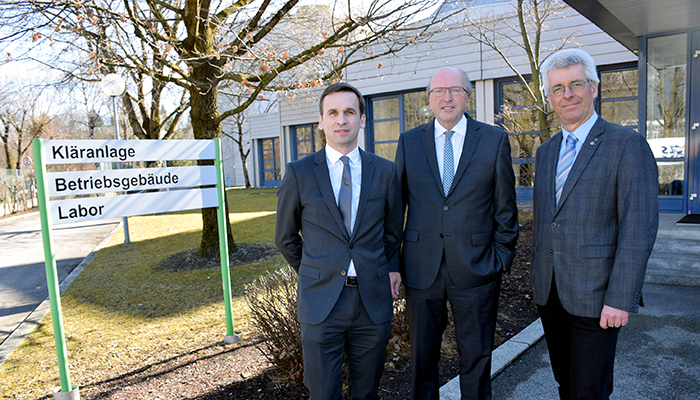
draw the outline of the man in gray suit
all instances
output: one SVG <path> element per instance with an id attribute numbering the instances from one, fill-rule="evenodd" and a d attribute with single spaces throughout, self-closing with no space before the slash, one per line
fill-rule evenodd
<path id="1" fill-rule="evenodd" d="M 279 189 L 275 241 L 282 254 L 299 275 L 297 305 L 301 325 L 304 362 L 304 382 L 310 392 L 312 400 L 340 400 L 342 393 L 342 373 L 343 353 L 347 353 L 348 390 L 351 399 L 377 399 L 379 382 L 385 359 L 385 351 L 391 332 L 393 300 L 398 294 L 400 283 L 398 252 L 401 241 L 403 214 L 395 164 L 387 160 L 359 149 L 357 135 L 365 123 L 365 102 L 359 91 L 348 83 L 338 83 L 327 87 L 321 96 L 319 122 L 324 131 L 327 143 L 324 149 L 287 165 L 284 179 Z"/>
<path id="2" fill-rule="evenodd" d="M 553 371 L 561 399 L 608 399 L 613 389 L 613 368 L 618 331 L 627 323 L 629 313 L 638 311 L 647 262 L 655 240 L 658 224 L 658 174 L 654 157 L 644 137 L 631 129 L 607 122 L 594 112 L 594 101 L 598 93 L 598 77 L 593 59 L 583 50 L 570 49 L 554 53 L 542 65 L 542 80 L 549 103 L 562 121 L 562 130 L 540 146 L 537 152 L 534 191 L 534 228 L 532 250 L 531 285 L 543 325 Z"/>
<path id="3" fill-rule="evenodd" d="M 438 368 L 442 336 L 447 322 L 446 301 L 450 302 L 455 324 L 458 351 L 460 356 L 460 386 L 462 399 L 491 399 L 490 371 L 500 285 L 502 272 L 510 269 L 515 253 L 518 232 L 517 211 L 513 172 L 508 135 L 501 130 L 468 117 L 465 113 L 472 85 L 465 73 L 452 67 L 443 67 L 434 73 L 427 88 L 430 108 L 435 116 L 435 120 L 401 134 L 395 159 L 402 188 L 403 204 L 408 208 L 401 262 L 406 293 L 413 362 L 412 399 L 439 399 Z"/>

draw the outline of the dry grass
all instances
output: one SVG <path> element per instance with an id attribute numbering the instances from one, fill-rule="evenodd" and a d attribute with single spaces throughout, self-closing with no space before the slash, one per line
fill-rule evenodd
<path id="1" fill-rule="evenodd" d="M 160 263 L 171 255 L 198 247 L 201 236 L 201 214 L 197 211 L 141 217 L 130 217 L 129 221 L 131 244 L 123 244 L 123 232 L 117 232 L 61 297 L 72 384 L 83 386 L 151 366 L 164 360 L 185 355 L 212 346 L 221 345 L 226 332 L 220 268 L 174 272 L 161 268 Z M 25 399 L 48 398 L 52 388 L 60 385 L 50 313 L 0 368 L 0 397 L 7 399 Z M 235 189 L 229 191 L 230 218 L 236 243 L 252 243 L 273 240 L 276 198 L 273 190 L 251 190 Z M 277 269 L 286 264 L 280 255 L 260 261 L 231 268 L 234 328 L 249 338 L 248 313 L 243 296 L 244 285 L 251 282 L 265 272 Z"/>

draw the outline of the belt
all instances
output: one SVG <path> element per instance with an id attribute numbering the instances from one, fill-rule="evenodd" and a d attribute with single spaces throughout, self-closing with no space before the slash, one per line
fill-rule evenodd
<path id="1" fill-rule="evenodd" d="M 345 285 L 346 286 L 356 287 L 358 286 L 357 277 L 355 276 L 346 276 Z"/>

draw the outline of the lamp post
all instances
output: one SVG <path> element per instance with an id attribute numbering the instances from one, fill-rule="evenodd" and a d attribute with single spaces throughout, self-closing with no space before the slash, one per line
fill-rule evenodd
<path id="1" fill-rule="evenodd" d="M 125 81 L 119 74 L 106 74 L 101 81 L 100 85 L 105 94 L 111 97 L 112 101 L 114 130 L 115 134 L 115 140 L 119 140 L 118 116 L 116 98 L 125 92 Z M 128 224 L 128 217 L 123 217 L 124 235 L 124 243 L 130 243 Z M 115 169 L 121 169 L 121 163 L 118 162 Z"/>

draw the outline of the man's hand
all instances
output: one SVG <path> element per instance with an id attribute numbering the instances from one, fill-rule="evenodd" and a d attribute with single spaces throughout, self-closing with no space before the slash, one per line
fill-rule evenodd
<path id="1" fill-rule="evenodd" d="M 601 328 L 605 329 L 614 327 L 618 328 L 626 325 L 629 317 L 629 312 L 604 305 L 601 315 L 600 324 Z"/>
<path id="2" fill-rule="evenodd" d="M 399 272 L 389 272 L 390 281 L 392 296 L 395 299 L 397 299 L 399 294 L 399 290 L 401 282 L 401 277 Z"/>

